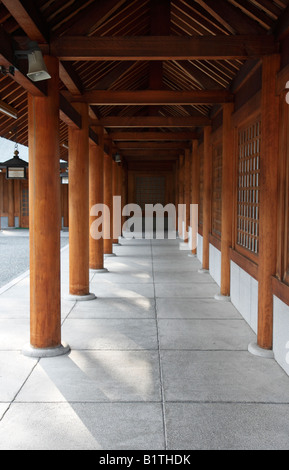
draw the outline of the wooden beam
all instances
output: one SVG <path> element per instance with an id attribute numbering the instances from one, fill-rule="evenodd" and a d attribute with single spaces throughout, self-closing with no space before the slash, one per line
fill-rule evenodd
<path id="1" fill-rule="evenodd" d="M 182 91 L 160 90 L 148 90 L 126 91 L 98 90 L 94 90 L 90 91 L 84 92 L 82 96 L 77 96 L 71 97 L 70 101 L 81 102 L 85 102 L 91 105 L 125 105 L 162 105 L 211 104 L 222 104 L 234 101 L 234 95 L 226 90 L 198 90 Z M 64 92 L 64 96 L 70 96 Z"/>
<path id="2" fill-rule="evenodd" d="M 18 118 L 18 114 L 16 109 L 15 109 L 11 106 L 2 100 L 0 100 L 0 113 L 2 113 L 8 116 L 14 118 L 12 119 L 16 119 Z"/>
<path id="3" fill-rule="evenodd" d="M 67 88 L 72 95 L 81 94 L 82 92 L 82 84 L 80 79 L 76 72 L 74 70 L 71 63 L 69 62 L 60 62 L 59 67 L 59 73 L 60 79 Z"/>
<path id="4" fill-rule="evenodd" d="M 76 128 L 80 129 L 82 126 L 82 120 L 81 116 L 75 108 L 66 100 L 64 96 L 60 93 L 60 108 L 59 113 L 60 115 L 60 119 L 64 122 L 70 127 Z"/>
<path id="5" fill-rule="evenodd" d="M 120 151 L 123 156 L 140 158 L 141 157 L 151 157 L 154 159 L 163 158 L 167 158 L 169 159 L 171 157 L 178 158 L 178 156 L 184 154 L 185 150 L 183 149 L 171 149 L 173 150 L 167 149 L 127 149 Z"/>
<path id="6" fill-rule="evenodd" d="M 45 43 L 49 42 L 49 32 L 48 27 L 44 20 L 41 16 L 40 12 L 33 1 L 21 0 L 3 0 L 2 2 L 10 13 L 14 18 L 18 24 L 23 30 L 31 40 L 36 41 L 40 43 Z"/>
<path id="7" fill-rule="evenodd" d="M 173 141 L 177 140 L 182 141 L 190 141 L 196 139 L 200 137 L 198 133 L 194 132 L 123 132 L 119 132 L 115 131 L 110 133 L 110 137 L 111 137 L 113 141 Z"/>
<path id="8" fill-rule="evenodd" d="M 154 127 L 171 128 L 176 127 L 180 128 L 185 127 L 198 127 L 210 125 L 211 122 L 210 119 L 205 116 L 193 117 L 194 116 L 182 117 L 175 117 L 153 116 L 141 116 L 129 117 L 109 116 L 99 120 L 95 122 L 91 121 L 92 126 L 94 124 L 102 125 L 103 127 L 114 128 L 123 128 L 128 127 L 143 128 L 147 127 L 151 128 Z"/>
<path id="9" fill-rule="evenodd" d="M 234 59 L 245 60 L 249 58 L 257 58 L 277 52 L 277 45 L 273 36 L 269 35 L 243 36 L 244 35 L 230 36 L 220 35 L 222 36 L 183 37 L 175 36 L 162 36 L 106 37 L 95 37 L 65 36 L 52 40 L 51 45 L 51 54 L 56 56 L 61 60 L 67 61 L 80 60 L 95 61 L 100 60 L 104 61 L 119 60 L 134 60 L 138 61 L 149 60 L 169 60 Z"/>
<path id="10" fill-rule="evenodd" d="M 187 149 L 191 148 L 191 144 L 187 142 L 183 142 L 179 141 L 180 142 L 119 142 L 117 145 L 118 149 L 122 150 L 123 149 Z"/>

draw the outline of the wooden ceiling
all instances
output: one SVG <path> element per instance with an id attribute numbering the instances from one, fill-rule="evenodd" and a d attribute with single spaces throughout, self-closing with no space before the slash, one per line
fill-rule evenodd
<path id="1" fill-rule="evenodd" d="M 126 159 L 150 156 L 164 158 L 165 153 L 175 158 L 186 149 L 193 138 L 197 138 L 203 126 L 210 124 L 212 116 L 222 103 L 233 101 L 239 78 L 254 68 L 263 55 L 278 51 L 280 39 L 289 32 L 289 0 L 194 0 L 33 0 L 1 0 L 0 5 L 0 66 L 16 65 L 12 50 L 27 48 L 28 40 L 37 41 L 43 52 L 53 54 L 60 58 L 60 79 L 59 88 L 61 100 L 60 121 L 60 157 L 67 160 L 67 125 L 80 125 L 79 117 L 72 106 L 74 101 L 86 101 L 90 107 L 91 125 L 101 124 L 112 139 L 115 147 Z M 27 112 L 27 92 L 45 95 L 45 82 L 33 83 L 26 77 L 27 63 L 23 59 L 18 65 L 14 76 L 0 74 L 0 100 L 17 112 L 18 118 L 14 119 L 0 112 L 0 136 L 28 145 Z"/>

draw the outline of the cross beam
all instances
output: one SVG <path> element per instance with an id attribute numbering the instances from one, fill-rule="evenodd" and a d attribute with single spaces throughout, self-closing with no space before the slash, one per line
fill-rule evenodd
<path id="1" fill-rule="evenodd" d="M 57 56 L 60 60 L 69 61 L 95 61 L 130 60 L 141 61 L 146 60 L 150 61 L 157 60 L 193 60 L 212 59 L 216 60 L 229 59 L 236 59 L 243 60 L 260 57 L 278 52 L 278 48 L 273 35 L 254 35 L 246 36 L 240 35 L 232 36 L 220 35 L 216 36 L 186 37 L 170 36 L 99 37 L 65 36 L 52 40 L 50 45 L 51 54 Z"/>

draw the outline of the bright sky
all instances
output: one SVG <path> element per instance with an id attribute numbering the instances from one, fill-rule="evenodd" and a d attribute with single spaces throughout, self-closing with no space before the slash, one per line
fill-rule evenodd
<path id="1" fill-rule="evenodd" d="M 0 161 L 1 163 L 13 158 L 14 154 L 15 142 L 0 137 Z M 18 144 L 19 157 L 23 160 L 28 162 L 28 147 Z"/>

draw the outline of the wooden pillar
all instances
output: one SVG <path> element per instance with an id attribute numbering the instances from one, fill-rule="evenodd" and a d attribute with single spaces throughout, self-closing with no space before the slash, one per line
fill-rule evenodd
<path id="1" fill-rule="evenodd" d="M 111 150 L 109 149 L 108 153 L 105 153 L 104 160 L 104 203 L 109 209 L 109 215 L 104 221 L 104 255 L 113 256 L 113 250 L 112 246 L 113 242 L 112 236 L 113 224 L 113 219 L 112 196 L 112 161 Z"/>
<path id="2" fill-rule="evenodd" d="M 80 129 L 69 127 L 69 292 L 71 296 L 81 297 L 85 300 L 89 300 L 95 296 L 89 293 L 89 150 L 88 105 L 85 103 L 75 103 L 74 106 L 82 118 L 82 128 Z"/>
<path id="3" fill-rule="evenodd" d="M 123 209 L 126 204 L 127 206 L 128 200 L 128 173 L 127 168 L 125 164 L 123 164 L 122 167 L 122 179 L 121 186 L 122 206 L 122 212 L 123 214 Z M 122 216 L 122 228 L 125 227 L 125 223 L 127 219 L 127 217 L 123 215 Z M 123 232 L 122 230 L 122 234 L 123 236 Z"/>
<path id="4" fill-rule="evenodd" d="M 199 159 L 198 144 L 198 140 L 194 140 L 193 143 L 192 157 L 191 174 L 191 181 L 192 189 L 191 198 L 191 202 L 194 206 L 199 204 Z M 197 251 L 195 246 L 193 246 L 192 249 L 192 255 L 196 255 Z M 198 230 L 198 224 L 197 227 L 193 227 L 193 229 L 197 232 Z M 196 222 L 198 222 L 197 219 Z M 197 233 L 196 234 L 197 237 Z"/>
<path id="5" fill-rule="evenodd" d="M 14 227 L 15 225 L 15 207 L 14 188 L 14 181 L 15 180 L 11 179 L 9 180 L 8 181 L 8 227 Z"/>
<path id="6" fill-rule="evenodd" d="M 24 348 L 23 355 L 41 356 L 58 355 L 68 352 L 70 348 L 61 346 L 60 258 L 60 232 L 59 228 L 60 208 L 59 126 L 59 64 L 57 59 L 53 57 L 46 57 L 46 64 L 52 79 L 47 81 L 47 97 L 35 97 L 28 94 L 29 124 L 29 209 L 30 249 L 30 344 Z"/>
<path id="7" fill-rule="evenodd" d="M 234 130 L 232 127 L 231 119 L 234 108 L 234 103 L 223 104 L 223 142 L 222 165 L 222 209 L 221 242 L 221 277 L 220 296 L 215 297 L 221 300 L 226 298 L 228 299 L 230 295 L 230 249 L 232 245 L 233 204 L 233 188 L 234 166 L 234 161 L 233 157 L 234 153 Z"/>
<path id="8" fill-rule="evenodd" d="M 209 270 L 209 237 L 211 221 L 211 176 L 212 154 L 212 147 L 210 142 L 211 134 L 211 126 L 204 127 L 204 169 L 203 210 L 203 246 L 202 269 L 205 272 Z"/>
<path id="9" fill-rule="evenodd" d="M 118 190 L 118 165 L 113 159 L 112 164 L 112 197 L 117 196 L 119 195 Z M 114 211 L 113 212 L 113 225 L 112 230 L 113 244 L 118 244 L 118 237 L 115 231 L 117 223 L 118 214 L 116 210 Z"/>
<path id="10" fill-rule="evenodd" d="M 265 350 L 271 350 L 273 341 L 273 311 L 272 276 L 276 273 L 277 250 L 277 230 L 278 172 L 277 157 L 278 153 L 279 119 L 279 96 L 275 95 L 276 83 L 276 77 L 280 67 L 280 56 L 277 54 L 263 58 L 261 112 L 262 112 L 261 135 L 260 191 L 259 247 L 258 292 L 258 322 L 257 345 Z"/>
<path id="11" fill-rule="evenodd" d="M 68 229 L 69 225 L 68 206 L 68 199 L 69 185 L 67 184 L 63 184 L 62 187 L 62 194 L 63 200 L 62 198 L 63 208 L 63 227 Z"/>
<path id="12" fill-rule="evenodd" d="M 188 236 L 190 224 L 190 215 L 191 193 L 191 150 L 187 149 L 185 150 L 184 169 L 184 202 L 185 206 L 184 211 L 184 223 L 185 221 L 184 228 L 185 232 L 183 235 L 185 243 L 186 242 L 188 242 Z"/>
<path id="13" fill-rule="evenodd" d="M 183 227 L 184 213 L 183 209 L 184 199 L 184 156 L 180 154 L 179 161 L 179 208 L 178 223 L 178 227 L 179 237 L 182 238 L 183 234 Z"/>
<path id="14" fill-rule="evenodd" d="M 175 163 L 175 198 L 176 216 L 176 225 L 175 230 L 176 228 L 176 233 L 178 233 L 178 228 L 179 210 L 178 206 L 179 202 L 179 163 L 178 159 Z"/>
<path id="15" fill-rule="evenodd" d="M 89 224 L 90 229 L 89 246 L 89 268 L 99 272 L 104 272 L 108 270 L 104 268 L 103 251 L 103 247 L 104 243 L 103 236 L 97 238 L 95 233 L 93 237 L 92 225 L 95 219 L 95 214 L 91 215 L 91 209 L 98 204 L 103 204 L 103 178 L 104 156 L 104 139 L 103 128 L 99 127 L 94 129 L 98 136 L 98 145 L 94 144 L 90 144 L 89 149 L 89 209 L 90 213 Z"/>

